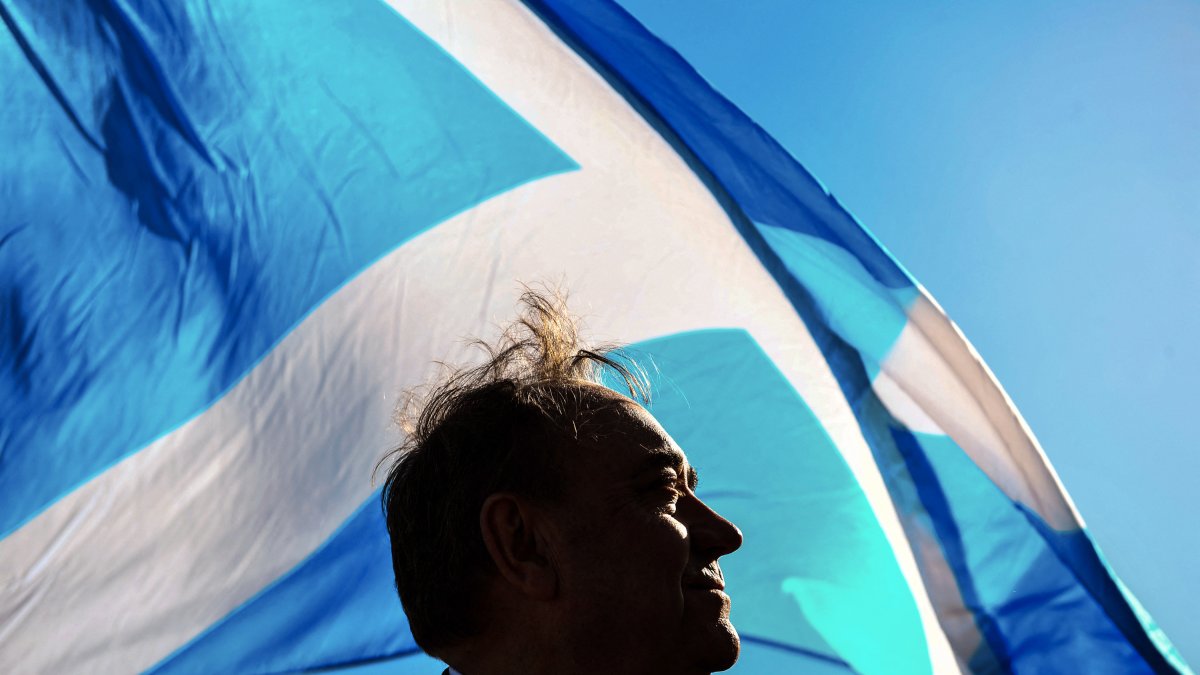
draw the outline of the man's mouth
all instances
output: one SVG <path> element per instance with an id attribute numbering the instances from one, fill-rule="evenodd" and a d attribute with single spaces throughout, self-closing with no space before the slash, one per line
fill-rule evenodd
<path id="1" fill-rule="evenodd" d="M 699 590 L 706 591 L 711 590 L 724 591 L 725 587 L 722 575 L 719 570 L 706 569 L 699 573 L 685 578 L 683 585 L 686 590 Z"/>

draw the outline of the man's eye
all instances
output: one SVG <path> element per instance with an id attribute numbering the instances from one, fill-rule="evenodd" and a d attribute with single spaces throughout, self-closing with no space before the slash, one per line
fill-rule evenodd
<path id="1" fill-rule="evenodd" d="M 682 496 L 681 490 L 677 480 L 673 479 L 662 483 L 659 488 L 660 493 L 669 498 L 671 504 L 673 504 L 679 500 Z"/>
<path id="2" fill-rule="evenodd" d="M 657 507 L 662 507 L 673 511 L 678 502 L 684 496 L 684 488 L 678 475 L 673 472 L 663 473 L 646 491 L 646 494 Z"/>

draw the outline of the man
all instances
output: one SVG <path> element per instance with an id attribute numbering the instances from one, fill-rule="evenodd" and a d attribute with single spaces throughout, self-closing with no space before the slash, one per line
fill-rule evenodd
<path id="1" fill-rule="evenodd" d="M 709 673 L 731 668 L 739 653 L 739 639 L 729 619 L 730 604 L 717 560 L 741 546 L 741 532 L 695 496 L 697 474 L 675 442 L 634 398 L 646 399 L 645 378 L 635 366 L 599 352 L 580 348 L 577 331 L 559 299 L 528 291 L 522 298 L 528 313 L 507 332 L 483 365 L 457 373 L 435 389 L 408 425 L 409 439 L 396 453 L 382 495 L 391 542 L 397 588 L 417 645 L 463 675 L 630 673 L 678 674 Z M 631 397 L 618 394 L 598 383 L 606 372 L 622 380 Z"/>

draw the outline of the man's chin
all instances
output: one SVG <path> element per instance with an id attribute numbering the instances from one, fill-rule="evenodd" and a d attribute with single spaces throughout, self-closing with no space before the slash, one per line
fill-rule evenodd
<path id="1" fill-rule="evenodd" d="M 711 665 L 713 672 L 723 671 L 732 667 L 736 662 L 740 653 L 740 639 L 736 630 L 727 618 L 717 628 L 716 633 L 713 637 L 711 643 L 713 650 Z"/>
<path id="2" fill-rule="evenodd" d="M 736 630 L 728 618 L 727 611 L 715 623 L 710 620 L 702 629 L 694 632 L 690 651 L 693 656 L 689 661 L 701 666 L 703 672 L 717 672 L 727 670 L 735 664 L 740 652 L 740 639 Z"/>

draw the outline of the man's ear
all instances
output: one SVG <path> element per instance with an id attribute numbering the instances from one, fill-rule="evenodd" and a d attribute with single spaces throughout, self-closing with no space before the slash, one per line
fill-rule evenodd
<path id="1" fill-rule="evenodd" d="M 501 492 L 490 495 L 485 501 L 480 512 L 480 527 L 484 543 L 502 578 L 521 593 L 534 599 L 549 600 L 556 596 L 558 583 L 557 572 L 545 545 L 547 541 L 540 529 L 547 524 L 540 519 L 540 514 L 528 500 L 514 494 Z"/>

